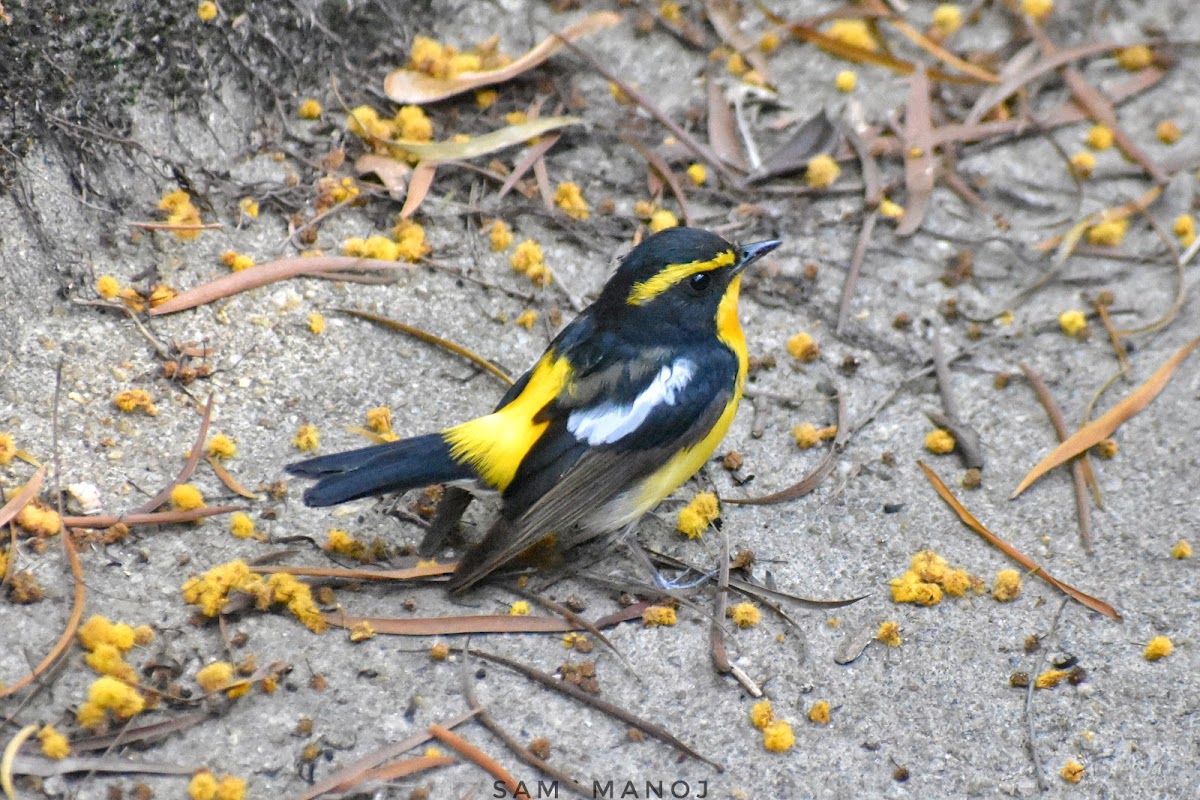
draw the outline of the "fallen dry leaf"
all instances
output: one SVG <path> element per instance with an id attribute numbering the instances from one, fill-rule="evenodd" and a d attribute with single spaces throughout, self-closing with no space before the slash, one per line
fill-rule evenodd
<path id="1" fill-rule="evenodd" d="M 1121 620 L 1120 614 L 1110 605 L 1054 578 L 1031 559 L 991 532 L 985 527 L 960 503 L 936 474 L 922 462 L 918 461 L 918 465 L 937 492 L 958 516 L 962 522 L 999 550 L 1022 566 L 1030 573 L 1038 576 L 1073 599 L 1085 606 L 1114 620 Z"/>
<path id="2" fill-rule="evenodd" d="M 219 299 L 282 280 L 304 275 L 320 277 L 320 273 L 344 270 L 380 270 L 413 269 L 416 265 L 408 263 L 344 256 L 322 256 L 310 258 L 291 258 L 279 259 L 226 275 L 179 294 L 168 302 L 149 310 L 151 316 L 168 314 L 206 304 Z"/>
<path id="3" fill-rule="evenodd" d="M 615 26 L 622 18 L 614 12 L 602 12 L 591 15 L 545 39 L 525 54 L 504 67 L 492 70 L 462 73 L 451 79 L 438 79 L 424 73 L 405 69 L 394 70 L 384 80 L 384 93 L 394 102 L 402 104 L 424 104 L 447 98 L 473 89 L 508 81 L 539 65 L 556 53 L 566 44 L 600 30 Z"/>
<path id="4" fill-rule="evenodd" d="M 1180 349 L 1155 371 L 1151 377 L 1100 417 L 1087 423 L 1043 458 L 1022 480 L 1009 499 L 1014 499 L 1045 473 L 1075 457 L 1109 436 L 1125 422 L 1145 408 L 1165 387 L 1176 370 L 1200 342 L 1199 336 Z"/>

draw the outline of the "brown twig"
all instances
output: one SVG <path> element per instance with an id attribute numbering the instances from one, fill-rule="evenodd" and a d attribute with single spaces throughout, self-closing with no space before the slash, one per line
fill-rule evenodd
<path id="1" fill-rule="evenodd" d="M 1083 546 L 1090 555 L 1093 551 L 1090 528 L 1090 507 L 1087 496 L 1087 485 L 1089 480 L 1094 483 L 1091 471 L 1088 453 L 1085 452 L 1073 460 L 1071 469 L 1080 538 Z M 1070 435 L 1060 408 L 1041 376 L 1022 362 L 1019 366 L 1046 411 L 1060 442 L 1066 440 Z"/>
<path id="2" fill-rule="evenodd" d="M 932 359 L 936 381 L 941 399 L 944 414 L 936 414 L 927 412 L 927 416 L 936 424 L 946 429 L 954 436 L 961 459 L 966 468 L 982 469 L 985 461 L 979 435 L 970 424 L 963 420 L 953 390 L 948 361 L 939 336 L 936 331 L 931 330 Z"/>

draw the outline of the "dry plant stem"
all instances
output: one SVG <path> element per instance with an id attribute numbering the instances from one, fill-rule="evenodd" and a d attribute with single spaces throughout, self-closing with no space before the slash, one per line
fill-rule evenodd
<path id="1" fill-rule="evenodd" d="M 66 653 L 73 641 L 83 615 L 86 598 L 86 592 L 82 567 L 78 554 L 69 534 L 61 534 L 63 547 L 70 565 L 74 582 L 72 610 L 66 626 L 58 641 L 43 660 L 29 673 L 11 684 L 3 686 L 0 690 L 0 698 L 11 696 L 25 687 L 47 670 L 62 656 Z"/>
<path id="2" fill-rule="evenodd" d="M 0 525 L 4 525 L 14 518 L 41 490 L 47 469 L 43 464 L 19 491 L 0 508 Z"/>
<path id="3" fill-rule="evenodd" d="M 545 156 L 548 151 L 561 139 L 561 134 L 553 133 L 543 137 L 535 144 L 528 148 L 514 166 L 512 171 L 504 180 L 500 189 L 497 194 L 497 201 L 501 200 L 532 167 Z"/>
<path id="4" fill-rule="evenodd" d="M 945 416 L 935 421 L 947 428 L 955 438 L 961 459 L 966 468 L 982 469 L 985 462 L 980 437 L 973 427 L 962 418 L 953 389 L 948 361 L 940 337 L 936 331 L 931 331 L 932 358 L 934 367 L 934 372 Z"/>
<path id="5" fill-rule="evenodd" d="M 187 460 L 173 481 L 166 486 L 150 500 L 136 510 L 134 514 L 148 514 L 154 512 L 169 499 L 172 491 L 176 486 L 187 481 L 194 472 L 200 460 L 209 428 L 216 395 L 210 394 L 203 410 L 201 423 L 198 434 Z"/>
<path id="6" fill-rule="evenodd" d="M 499 739 L 522 761 L 536 768 L 565 785 L 582 797 L 593 798 L 593 792 L 576 781 L 571 775 L 538 757 L 515 739 L 494 720 L 478 700 L 471 682 L 471 673 L 468 667 L 470 659 L 468 651 L 464 649 L 460 672 L 464 697 L 476 716 L 477 721 Z"/>
<path id="7" fill-rule="evenodd" d="M 715 155 L 733 167 L 744 172 L 748 169 L 735 129 L 735 122 L 727 101 L 720 85 L 710 74 L 706 79 L 707 101 L 707 133 L 710 147 Z"/>
<path id="8" fill-rule="evenodd" d="M 429 732 L 437 739 L 485 771 L 499 782 L 503 783 L 511 796 L 529 798 L 528 792 L 518 786 L 516 779 L 500 764 L 490 757 L 482 750 L 457 734 L 438 724 L 433 724 L 428 727 Z"/>
<path id="9" fill-rule="evenodd" d="M 1030 756 L 1033 763 L 1035 776 L 1039 787 L 1042 791 L 1047 791 L 1049 786 L 1046 780 L 1044 769 L 1036 747 L 1036 734 L 1033 715 L 1033 700 L 1036 681 L 1035 678 L 1040 672 L 1046 656 L 1046 648 L 1043 647 L 1034 670 L 1030 674 L 1030 678 L 1027 688 L 1024 709 L 1027 727 L 1027 744 Z M 1058 625 L 1068 601 L 1064 597 L 1056 613 L 1049 631 L 1043 641 L 1050 639 L 1056 632 Z"/>
<path id="10" fill-rule="evenodd" d="M 148 230 L 175 231 L 188 231 L 219 230 L 224 229 L 224 223 L 196 224 L 185 224 L 163 223 L 141 222 L 134 221 L 127 224 L 131 227 Z"/>
<path id="11" fill-rule="evenodd" d="M 1087 484 L 1091 473 L 1088 453 L 1085 453 L 1073 460 L 1071 470 L 1080 539 L 1086 552 L 1094 554 L 1090 528 L 1090 507 L 1087 496 Z M 1060 441 L 1064 441 L 1069 435 L 1062 412 L 1041 376 L 1022 362 L 1019 366 L 1047 413 Z M 1090 479 L 1094 483 L 1094 477 Z"/>
<path id="12" fill-rule="evenodd" d="M 103 300 L 89 300 L 77 298 L 72 298 L 71 303 L 78 305 L 92 306 L 120 311 L 129 317 L 161 358 L 165 360 L 171 358 L 170 351 L 149 332 L 142 322 L 137 313 L 123 303 L 111 302 Z"/>
<path id="13" fill-rule="evenodd" d="M 384 762 L 398 757 L 404 753 L 429 741 L 433 738 L 429 732 L 425 731 L 413 735 L 397 743 L 368 754 L 352 763 L 298 795 L 294 800 L 311 800 L 329 792 L 340 791 L 356 782 L 361 773 L 365 772 Z M 445 722 L 442 727 L 452 729 L 474 717 L 476 711 L 467 711 Z"/>
<path id="14" fill-rule="evenodd" d="M 732 674 L 735 678 L 750 695 L 757 698 L 763 695 L 762 689 L 744 670 L 729 661 L 725 644 L 723 620 L 725 619 L 729 588 L 729 568 L 730 558 L 728 540 L 723 531 L 718 531 L 722 546 L 721 559 L 713 614 L 710 624 L 710 650 L 717 671 L 722 674 Z"/>
<path id="15" fill-rule="evenodd" d="M 873 232 L 879 216 L 878 208 L 872 208 L 864 218 L 863 223 L 843 285 L 835 331 L 836 335 L 841 336 L 848 318 L 851 304 L 858 279 Z"/>
<path id="16" fill-rule="evenodd" d="M 187 776 L 195 773 L 199 765 L 138 761 L 116 757 L 69 757 L 55 761 L 47 759 L 27 756 L 18 756 L 13 763 L 14 774 L 44 778 L 79 773 L 100 773 L 124 775 L 145 774 Z"/>
<path id="17" fill-rule="evenodd" d="M 918 459 L 917 464 L 936 492 L 959 518 L 961 522 L 990 544 L 1033 574 L 1086 607 L 1116 621 L 1121 621 L 1121 615 L 1109 604 L 1053 577 L 1043 568 L 1027 556 L 989 530 L 972 515 L 953 494 L 935 472 Z"/>
<path id="18" fill-rule="evenodd" d="M 1120 339 L 1119 333 L 1115 330 L 1106 306 L 1097 300 L 1093 305 L 1107 332 L 1114 349 L 1119 365 L 1120 372 L 1124 373 L 1129 370 L 1129 366 L 1126 349 Z"/>
<path id="19" fill-rule="evenodd" d="M 833 470 L 850 437 L 856 431 L 850 429 L 845 398 L 843 393 L 839 392 L 837 398 L 838 429 L 832 445 L 818 466 L 798 482 L 782 490 L 763 497 L 751 498 L 721 498 L 721 502 L 736 505 L 771 505 L 797 499 L 815 490 Z"/>
<path id="20" fill-rule="evenodd" d="M 342 308 L 334 308 L 333 310 L 378 324 L 388 328 L 402 332 L 420 340 L 435 345 L 464 358 L 491 374 L 509 387 L 513 385 L 514 380 L 494 364 L 464 347 L 410 325 L 379 315 L 364 311 Z"/>
<path id="21" fill-rule="evenodd" d="M 1180 257 L 1175 263 L 1176 275 L 1176 294 L 1171 306 L 1160 318 L 1144 326 L 1134 329 L 1120 329 L 1115 332 L 1120 336 L 1129 336 L 1156 331 L 1174 320 L 1182 308 L 1187 296 L 1184 268 L 1200 246 L 1200 237 Z"/>
<path id="22" fill-rule="evenodd" d="M 248 506 L 211 506 L 181 511 L 163 511 L 143 514 L 137 513 L 102 516 L 64 516 L 62 519 L 64 527 L 86 529 L 103 529 L 112 527 L 118 524 L 124 524 L 131 527 L 141 525 L 161 525 L 192 521 L 237 511 L 245 511 Z"/>
<path id="23" fill-rule="evenodd" d="M 136 727 L 126 727 L 117 733 L 91 737 L 72 741 L 71 748 L 73 752 L 85 752 L 107 750 L 116 746 L 122 746 L 147 741 L 189 729 L 211 718 L 207 712 L 194 712 L 172 719 Z"/>
<path id="24" fill-rule="evenodd" d="M 546 609 L 560 615 L 569 623 L 579 629 L 584 630 L 598 639 L 616 656 L 630 673 L 640 682 L 641 678 L 627 659 L 598 627 L 563 605 L 530 590 L 517 586 L 513 590 L 518 594 Z"/>
<path id="25" fill-rule="evenodd" d="M 905 117 L 903 155 L 905 167 L 906 201 L 905 214 L 896 228 L 896 236 L 909 236 L 919 228 L 925 217 L 934 187 L 936 162 L 933 157 L 933 125 L 931 115 L 930 82 L 928 74 L 924 68 L 918 68 L 909 77 L 909 91 Z"/>
<path id="26" fill-rule="evenodd" d="M 679 203 L 685 226 L 692 226 L 693 222 L 690 210 L 683 190 L 677 178 L 667 163 L 658 154 L 641 142 L 632 137 L 621 135 L 620 139 L 639 153 L 647 162 L 650 167 L 662 177 L 669 187 Z"/>
<path id="27" fill-rule="evenodd" d="M 682 742 L 663 727 L 643 719 L 632 713 L 585 692 L 571 684 L 558 680 L 551 675 L 506 657 L 475 649 L 458 648 L 463 652 L 506 667 L 554 691 L 576 700 L 624 723 L 632 726 L 690 756 L 711 766 L 719 772 L 724 772 L 723 766 L 706 758 Z"/>
<path id="28" fill-rule="evenodd" d="M 337 213 L 347 207 L 357 199 L 357 197 L 348 197 L 330 208 L 316 215 L 298 228 L 292 231 L 280 246 L 278 252 L 281 254 L 290 246 L 294 245 L 297 237 L 306 231 L 315 227 L 329 217 Z"/>
<path id="29" fill-rule="evenodd" d="M 680 142 L 719 173 L 732 187 L 739 187 L 743 181 L 719 158 L 706 146 L 697 140 L 660 109 L 644 94 L 624 81 L 588 52 L 571 42 L 566 41 L 567 46 L 591 65 L 594 70 L 616 85 L 629 97 L 661 124 Z"/>

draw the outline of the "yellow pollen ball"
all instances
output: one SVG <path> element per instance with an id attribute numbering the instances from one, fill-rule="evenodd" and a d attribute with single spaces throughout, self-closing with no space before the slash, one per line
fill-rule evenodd
<path id="1" fill-rule="evenodd" d="M 1171 655 L 1173 649 L 1173 645 L 1170 639 L 1166 636 L 1158 636 L 1152 638 L 1145 648 L 1143 655 L 1146 660 L 1151 661 L 1156 661 Z"/>
<path id="2" fill-rule="evenodd" d="M 1069 310 L 1061 313 L 1058 319 L 1060 328 L 1064 334 L 1070 337 L 1078 337 L 1087 326 L 1087 320 L 1084 312 L 1077 310 Z"/>
<path id="3" fill-rule="evenodd" d="M 1022 588 L 1021 574 L 1015 570 L 1003 570 L 998 572 L 992 592 L 993 598 L 1000 602 L 1010 602 L 1020 595 Z"/>
<path id="4" fill-rule="evenodd" d="M 727 614 L 739 628 L 746 628 L 758 625 L 761 621 L 761 613 L 759 609 L 750 602 L 742 602 L 731 607 L 727 610 Z"/>
<path id="5" fill-rule="evenodd" d="M 509 610 L 509 615 L 514 616 L 528 616 L 530 612 L 530 608 L 528 602 L 523 600 L 512 603 Z"/>
<path id="6" fill-rule="evenodd" d="M 844 93 L 850 93 L 855 89 L 857 81 L 857 75 L 854 71 L 848 70 L 844 70 L 839 72 L 835 78 L 834 84 L 836 89 Z"/>
<path id="7" fill-rule="evenodd" d="M 1102 124 L 1098 124 L 1093 126 L 1089 129 L 1086 142 L 1088 146 L 1095 150 L 1105 150 L 1113 146 L 1114 140 L 1113 131 L 1108 127 Z"/>
<path id="8" fill-rule="evenodd" d="M 120 291 L 120 285 L 116 278 L 110 275 L 104 275 L 97 279 L 96 286 L 97 293 L 104 299 L 111 299 L 117 295 Z"/>
<path id="9" fill-rule="evenodd" d="M 1180 539 L 1173 547 L 1171 551 L 1171 556 L 1176 559 L 1186 559 L 1192 557 L 1192 548 L 1189 542 L 1185 539 Z"/>
<path id="10" fill-rule="evenodd" d="M 690 181 L 696 186 L 701 186 L 707 181 L 707 172 L 704 165 L 697 163 L 692 163 L 687 169 L 686 173 Z"/>
<path id="11" fill-rule="evenodd" d="M 205 503 L 202 494 L 196 487 L 189 484 L 179 484 L 172 488 L 170 495 L 170 499 L 173 506 L 177 509 L 183 511 L 191 510 L 204 507 Z"/>
<path id="12" fill-rule="evenodd" d="M 317 120 L 321 115 L 323 110 L 321 104 L 316 100 L 312 98 L 306 98 L 300 105 L 297 111 L 297 115 L 300 119 L 309 120 Z"/>
<path id="13" fill-rule="evenodd" d="M 893 621 L 884 621 L 880 626 L 876 634 L 875 638 L 879 641 L 884 643 L 890 647 L 899 647 L 903 641 L 899 633 L 899 627 L 897 623 Z"/>
<path id="14" fill-rule="evenodd" d="M 943 429 L 937 429 L 928 433 L 925 438 L 924 446 L 930 452 L 936 454 L 947 454 L 953 451 L 956 445 L 954 437 L 947 431 Z"/>
<path id="15" fill-rule="evenodd" d="M 774 713 L 771 704 L 769 700 L 762 700 L 753 705 L 749 714 L 750 721 L 756 729 L 763 730 L 774 721 Z"/>
<path id="16" fill-rule="evenodd" d="M 642 616 L 643 623 L 646 627 L 669 626 L 674 626 L 677 622 L 677 618 L 675 609 L 665 606 L 650 606 L 643 611 Z"/>
<path id="17" fill-rule="evenodd" d="M 1053 0 L 1022 0 L 1021 5 L 1022 11 L 1036 20 L 1040 20 L 1047 16 L 1053 11 L 1054 5 Z"/>
<path id="18" fill-rule="evenodd" d="M 763 730 L 763 744 L 768 751 L 778 753 L 788 751 L 795 743 L 795 737 L 790 724 L 782 720 L 777 720 L 767 725 Z"/>
<path id="19" fill-rule="evenodd" d="M 1153 63 L 1154 55 L 1150 47 L 1144 44 L 1138 44 L 1119 50 L 1116 55 L 1117 63 L 1123 68 L 1130 71 L 1137 71 L 1147 68 Z"/>
<path id="20" fill-rule="evenodd" d="M 1072 174 L 1078 178 L 1083 179 L 1090 177 L 1093 172 L 1096 165 L 1096 157 L 1091 153 L 1086 151 L 1082 151 L 1070 157 L 1070 166 Z"/>
<path id="21" fill-rule="evenodd" d="M 661 209 L 653 212 L 650 217 L 649 223 L 649 227 L 651 231 L 656 233 L 669 228 L 673 228 L 678 226 L 679 222 L 676 216 L 669 210 Z"/>
<path id="22" fill-rule="evenodd" d="M 1072 759 L 1066 762 L 1062 768 L 1060 775 L 1066 781 L 1070 783 L 1077 783 L 1083 778 L 1085 771 L 1085 767 L 1076 760 Z"/>
<path id="23" fill-rule="evenodd" d="M 935 8 L 931 20 L 932 26 L 944 36 L 948 36 L 960 29 L 963 23 L 961 8 L 954 4 L 941 4 Z"/>
<path id="24" fill-rule="evenodd" d="M 822 700 L 815 703 L 809 711 L 808 715 L 809 720 L 817 724 L 826 725 L 830 722 L 830 707 L 828 701 Z"/>
<path id="25" fill-rule="evenodd" d="M 319 431 L 314 425 L 306 424 L 300 427 L 292 440 L 292 444 L 298 449 L 304 451 L 312 451 L 318 449 L 319 445 Z"/>
<path id="26" fill-rule="evenodd" d="M 786 344 L 787 352 L 794 358 L 803 362 L 812 362 L 820 356 L 820 348 L 811 335 L 805 332 L 800 332 L 789 338 Z"/>
<path id="27" fill-rule="evenodd" d="M 1122 241 L 1128 229 L 1129 222 L 1128 218 L 1123 218 L 1104 221 L 1087 229 L 1086 236 L 1088 243 L 1103 246 L 1116 246 Z"/>
<path id="28" fill-rule="evenodd" d="M 808 160 L 805 177 L 806 181 L 809 186 L 816 189 L 827 188 L 835 182 L 840 174 L 841 169 L 837 162 L 830 155 L 822 154 L 813 157 Z"/>
<path id="29" fill-rule="evenodd" d="M 199 18 L 204 22 L 209 22 L 216 18 L 218 14 L 218 8 L 215 2 L 209 0 L 205 0 L 197 5 L 196 12 Z"/>
<path id="30" fill-rule="evenodd" d="M 1182 132 L 1178 125 L 1175 121 L 1169 119 L 1161 122 L 1156 126 L 1155 131 L 1156 137 L 1165 144 L 1173 144 L 1181 138 Z"/>

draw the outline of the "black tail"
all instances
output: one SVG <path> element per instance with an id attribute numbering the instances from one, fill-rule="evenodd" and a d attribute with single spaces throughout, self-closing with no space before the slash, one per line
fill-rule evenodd
<path id="1" fill-rule="evenodd" d="M 373 495 L 402 491 L 434 484 L 477 477 L 472 469 L 453 460 L 448 446 L 441 434 L 434 433 L 403 440 L 315 458 L 287 465 L 287 472 L 304 477 L 319 478 L 318 482 L 304 492 L 304 503 L 311 507 L 329 506 Z"/>

